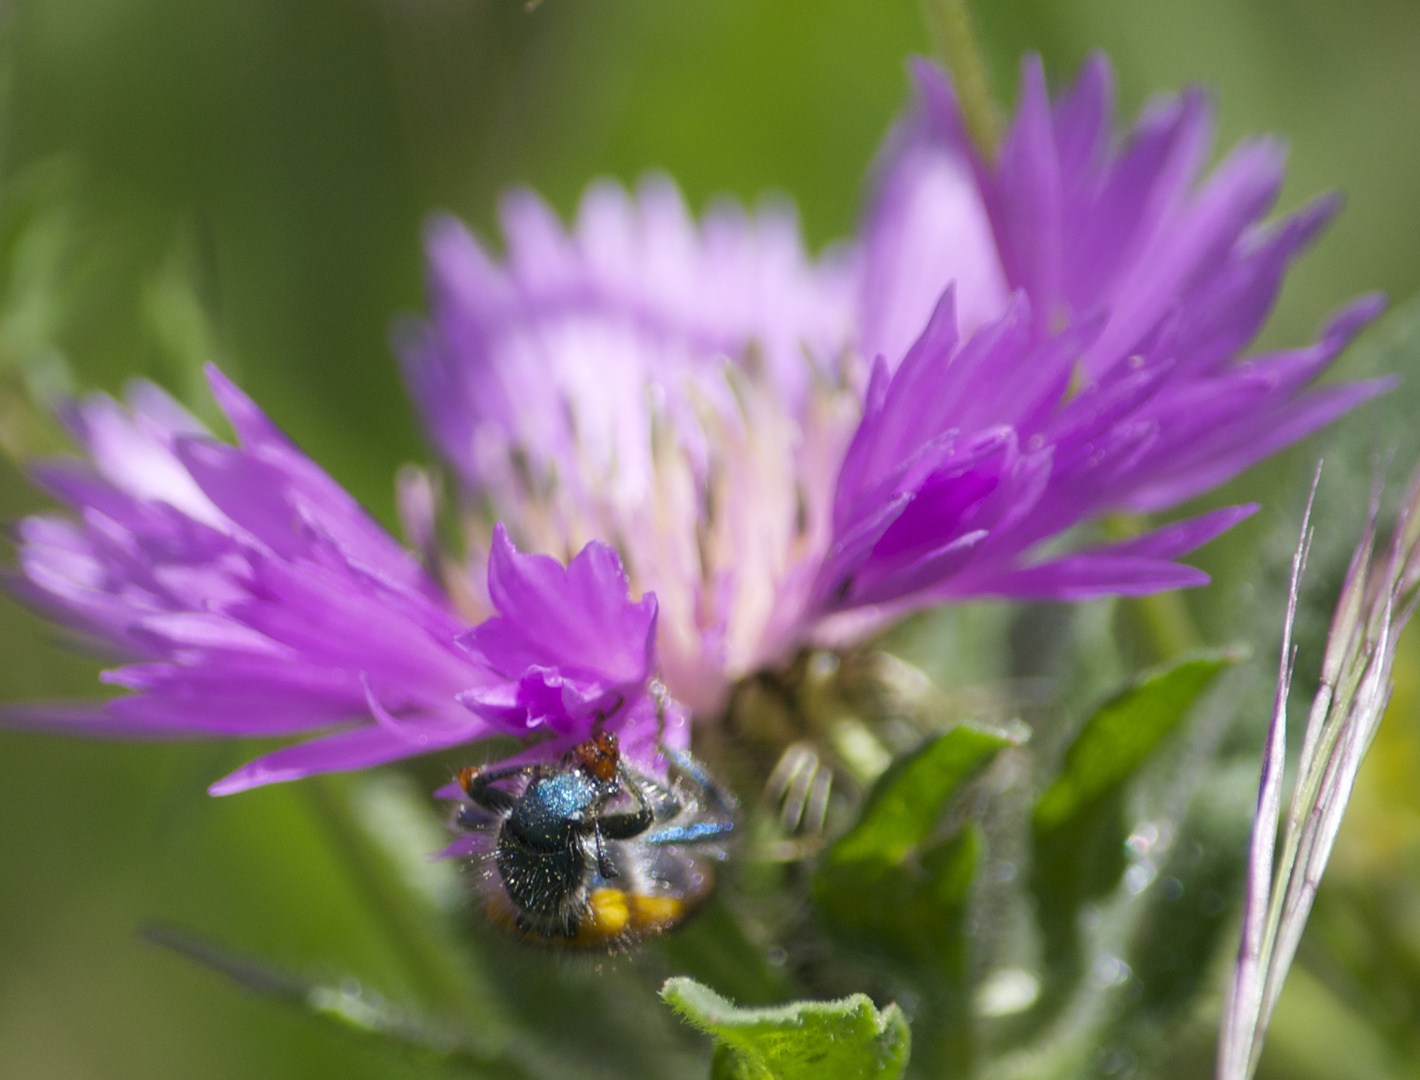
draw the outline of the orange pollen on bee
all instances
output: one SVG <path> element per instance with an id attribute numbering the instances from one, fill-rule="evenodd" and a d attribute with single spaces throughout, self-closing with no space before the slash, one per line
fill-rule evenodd
<path id="1" fill-rule="evenodd" d="M 505 893 L 491 896 L 485 906 L 486 916 L 499 928 L 525 941 L 539 945 L 574 949 L 623 948 L 644 938 L 670 930 L 683 921 L 692 910 L 682 897 L 630 893 L 613 887 L 600 887 L 591 891 L 587 898 L 587 908 L 573 938 L 544 937 L 527 932 L 518 926 L 515 910 Z"/>
<path id="2" fill-rule="evenodd" d="M 638 933 L 651 934 L 669 930 L 683 920 L 690 911 L 682 897 L 632 894 L 630 900 L 632 928 Z"/>
<path id="3" fill-rule="evenodd" d="M 588 908 L 575 937 L 568 943 L 575 947 L 603 947 L 664 932 L 681 922 L 687 913 L 686 906 L 681 898 L 633 893 L 610 887 L 601 887 L 591 891 L 588 897 Z"/>
<path id="4" fill-rule="evenodd" d="M 631 922 L 631 909 L 628 895 L 620 889 L 605 887 L 594 890 L 589 894 L 587 912 L 572 943 L 580 945 L 589 945 L 614 940 L 627 931 Z"/>

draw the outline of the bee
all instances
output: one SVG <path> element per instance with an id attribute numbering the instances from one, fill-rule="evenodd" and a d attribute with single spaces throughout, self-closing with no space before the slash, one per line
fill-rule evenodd
<path id="1" fill-rule="evenodd" d="M 723 856 L 722 844 L 735 828 L 735 802 L 688 752 L 667 752 L 674 778 L 665 784 L 637 772 L 621 760 L 616 734 L 599 730 L 553 765 L 542 763 L 459 771 L 458 782 L 472 804 L 461 809 L 455 824 L 479 838 L 490 892 L 484 908 L 493 923 L 526 941 L 552 946 L 619 949 L 675 927 L 696 911 L 714 888 L 712 857 Z"/>

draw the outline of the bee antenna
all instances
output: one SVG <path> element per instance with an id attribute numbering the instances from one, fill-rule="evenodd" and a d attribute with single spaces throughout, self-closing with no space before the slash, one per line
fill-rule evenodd
<path id="1" fill-rule="evenodd" d="M 606 720 L 617 713 L 625 703 L 625 696 L 617 691 L 616 702 L 610 709 L 600 709 L 595 712 L 592 729 L 594 736 L 602 733 Z"/>

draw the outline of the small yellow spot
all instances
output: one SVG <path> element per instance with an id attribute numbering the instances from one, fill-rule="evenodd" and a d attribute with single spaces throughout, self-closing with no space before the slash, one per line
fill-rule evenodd
<path id="1" fill-rule="evenodd" d="M 685 913 L 685 905 L 680 898 L 669 896 L 633 895 L 631 899 L 631 922 L 633 930 L 642 934 L 658 933 L 669 929 L 681 921 Z"/>
<path id="2" fill-rule="evenodd" d="M 621 890 L 610 888 L 599 888 L 592 891 L 588 898 L 588 910 L 579 928 L 575 943 L 581 945 L 591 945 L 603 943 L 618 937 L 626 930 L 631 917 L 627 894 Z"/>

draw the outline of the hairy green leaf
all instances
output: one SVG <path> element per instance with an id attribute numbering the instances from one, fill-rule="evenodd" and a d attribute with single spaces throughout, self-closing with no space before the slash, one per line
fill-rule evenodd
<path id="1" fill-rule="evenodd" d="M 1000 732 L 962 726 L 940 736 L 890 769 L 875 787 L 858 824 L 826 853 L 812 884 L 820 909 L 834 932 L 890 951 L 936 974 L 953 974 L 959 965 L 961 950 L 959 924 L 981 849 L 980 834 L 970 827 L 932 842 L 948 801 L 1013 740 Z"/>
<path id="2" fill-rule="evenodd" d="M 1163 1060 L 1175 1051 L 1174 1039 L 1181 1018 L 1194 1008 L 1226 936 L 1235 925 L 1235 898 L 1241 895 L 1249 828 L 1256 801 L 1256 763 L 1239 761 L 1215 769 L 1199 792 L 1150 889 L 1123 956 L 1132 971 L 1130 993 L 1123 995 L 1101 1041 L 1125 1050 L 1146 1064 Z"/>
<path id="3" fill-rule="evenodd" d="M 1149 673 L 1101 706 L 1086 724 L 1065 755 L 1063 772 L 1038 800 L 1032 818 L 1035 850 L 1034 883 L 1047 942 L 1047 959 L 1054 964 L 1068 964 L 1074 950 L 1076 913 L 1082 903 L 1108 894 L 1118 885 L 1125 868 L 1125 794 L 1128 782 L 1219 673 L 1238 660 L 1236 651 L 1197 653 Z"/>
<path id="4" fill-rule="evenodd" d="M 672 978 L 665 983 L 661 996 L 683 1019 L 717 1039 L 712 1076 L 717 1080 L 888 1080 L 901 1076 L 909 1056 L 911 1033 L 897 1005 L 878 1010 L 866 995 L 857 994 L 835 1002 L 802 1001 L 770 1008 L 742 1008 L 689 978 Z"/>
<path id="5" fill-rule="evenodd" d="M 965 929 L 968 898 L 985 846 L 984 834 L 970 817 L 963 826 L 943 821 L 952 800 L 1004 749 L 1018 741 L 1002 732 L 962 726 L 943 734 L 895 764 L 876 784 L 858 824 L 826 853 L 813 878 L 813 892 L 826 927 L 841 942 L 894 961 L 900 975 L 910 979 L 921 995 L 918 1015 L 928 1036 L 919 1045 L 919 1061 L 933 1074 L 963 1070 L 971 1060 L 971 1041 L 966 988 L 967 939 Z"/>
<path id="6" fill-rule="evenodd" d="M 1016 741 L 1002 732 L 962 725 L 938 737 L 890 768 L 875 786 L 860 819 L 853 829 L 830 849 L 825 861 L 838 865 L 865 862 L 899 863 L 911 849 L 927 840 L 936 827 L 948 799 L 986 766 L 999 751 Z"/>
<path id="7" fill-rule="evenodd" d="M 1064 771 L 1038 801 L 1033 820 L 1038 833 L 1060 828 L 1120 787 L 1164 737 L 1178 724 L 1189 707 L 1220 672 L 1237 661 L 1237 654 L 1229 650 L 1190 655 L 1173 665 L 1153 671 L 1103 705 L 1087 723 L 1066 754 Z"/>

